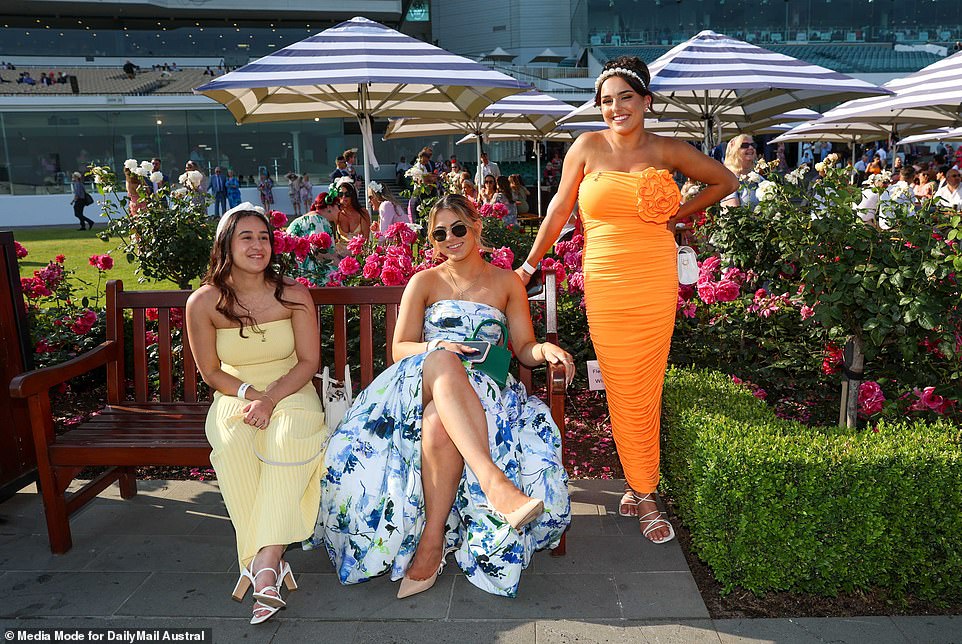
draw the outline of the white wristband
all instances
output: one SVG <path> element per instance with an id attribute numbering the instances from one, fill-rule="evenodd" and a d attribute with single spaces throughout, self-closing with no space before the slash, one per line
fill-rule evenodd
<path id="1" fill-rule="evenodd" d="M 246 399 L 246 393 L 248 389 L 252 386 L 250 383 L 244 382 L 238 387 L 237 393 L 237 397 L 241 399 Z"/>
<path id="2" fill-rule="evenodd" d="M 430 352 L 436 350 L 439 345 L 441 341 L 440 339 L 433 339 L 427 343 L 427 347 L 426 352 Z"/>
<path id="3" fill-rule="evenodd" d="M 530 276 L 536 272 L 537 268 L 529 263 L 530 262 L 525 261 L 521 266 L 521 270 Z"/>

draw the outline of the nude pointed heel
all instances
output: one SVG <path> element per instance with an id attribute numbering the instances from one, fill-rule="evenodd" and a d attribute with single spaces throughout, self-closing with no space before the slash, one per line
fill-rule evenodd
<path id="1" fill-rule="evenodd" d="M 512 512 L 502 515 L 507 523 L 509 523 L 516 531 L 520 531 L 523 527 L 538 517 L 544 510 L 544 504 L 542 500 L 533 498 Z"/>
<path id="2" fill-rule="evenodd" d="M 402 578 L 397 595 L 397 599 L 402 599 L 428 590 L 434 586 L 444 567 L 444 561 L 443 559 L 437 571 L 433 575 L 426 579 L 422 580 L 413 580 L 406 576 Z"/>

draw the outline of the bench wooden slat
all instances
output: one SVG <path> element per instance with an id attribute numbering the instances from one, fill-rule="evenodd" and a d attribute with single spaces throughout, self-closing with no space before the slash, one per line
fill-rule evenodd
<path id="1" fill-rule="evenodd" d="M 98 441 L 95 445 L 83 447 L 62 447 L 55 444 L 49 448 L 50 458 L 62 466 L 143 466 L 147 465 L 162 466 L 209 466 L 211 447 L 206 444 L 186 445 L 180 441 L 174 444 L 151 447 L 142 447 L 132 446 L 127 443 L 107 444 Z"/>
<path id="2" fill-rule="evenodd" d="M 360 386 L 363 390 L 373 379 L 373 332 L 372 309 L 370 304 L 363 304 L 359 306 L 360 320 L 360 361 L 361 377 Z"/>
<path id="3" fill-rule="evenodd" d="M 146 351 L 146 335 L 145 312 L 143 308 L 133 309 L 133 338 L 135 399 L 139 402 L 145 402 L 148 397 Z"/>
<path id="4" fill-rule="evenodd" d="M 159 326 L 158 331 L 159 353 L 159 397 L 161 402 L 171 402 L 173 398 L 173 362 L 170 315 L 170 309 L 159 309 Z"/>
<path id="5" fill-rule="evenodd" d="M 198 398 L 197 390 L 198 388 L 198 373 L 195 361 L 189 343 L 187 324 L 185 319 L 182 328 L 182 362 L 184 373 L 184 400 L 187 402 L 197 402 Z"/>
<path id="6" fill-rule="evenodd" d="M 344 370 L 347 363 L 347 311 L 345 305 L 336 305 L 333 307 L 334 325 L 334 372 L 331 376 L 338 380 L 342 380 L 344 376 Z"/>
<path id="7" fill-rule="evenodd" d="M 385 334 L 386 366 L 390 366 L 394 363 L 393 354 L 393 338 L 396 326 L 398 313 L 398 306 L 393 304 L 387 304 L 385 308 Z"/>
<path id="8" fill-rule="evenodd" d="M 116 340 L 122 349 L 124 341 L 124 323 L 123 310 L 118 304 L 118 290 L 116 282 L 110 281 L 106 290 L 105 301 L 107 314 L 105 320 L 106 340 Z M 107 403 L 116 403 L 125 397 L 124 378 L 125 378 L 123 353 L 121 349 L 118 353 L 118 359 L 107 362 Z"/>

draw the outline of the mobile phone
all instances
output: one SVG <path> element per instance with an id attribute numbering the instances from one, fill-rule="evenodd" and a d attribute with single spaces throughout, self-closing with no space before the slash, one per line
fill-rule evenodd
<path id="1" fill-rule="evenodd" d="M 486 359 L 490 347 L 490 343 L 481 341 L 466 341 L 461 341 L 457 344 L 477 349 L 476 353 L 466 354 L 460 354 L 463 360 L 470 362 L 482 362 Z"/>

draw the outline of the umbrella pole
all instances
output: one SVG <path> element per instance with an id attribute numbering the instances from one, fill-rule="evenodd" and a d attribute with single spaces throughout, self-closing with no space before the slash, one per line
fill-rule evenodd
<path id="1" fill-rule="evenodd" d="M 480 192 L 484 178 L 482 172 L 481 156 L 482 150 L 482 135 L 480 128 L 475 132 L 476 140 L 477 163 L 476 182 L 476 189 Z"/>
<path id="2" fill-rule="evenodd" d="M 539 217 L 543 216 L 542 203 L 542 189 L 541 166 L 540 162 L 541 158 L 540 151 L 541 140 L 535 140 L 536 164 L 537 201 L 538 213 Z"/>

